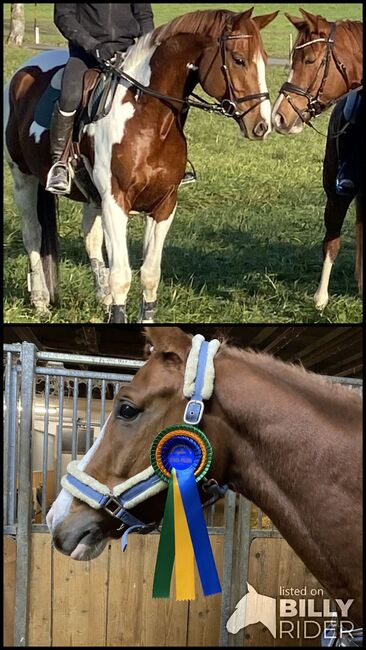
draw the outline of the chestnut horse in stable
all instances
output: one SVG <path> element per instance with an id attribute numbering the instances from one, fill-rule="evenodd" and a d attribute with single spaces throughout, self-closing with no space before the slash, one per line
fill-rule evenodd
<path id="1" fill-rule="evenodd" d="M 109 308 L 111 322 L 125 322 L 127 300 L 131 279 L 127 242 L 127 228 L 131 212 L 142 212 L 147 214 L 141 275 L 143 298 L 139 319 L 144 322 L 153 320 L 161 271 L 162 249 L 176 210 L 178 189 L 186 168 L 187 148 L 183 128 L 189 107 L 194 106 L 233 118 L 246 138 L 262 141 L 271 131 L 271 110 L 265 76 L 266 56 L 259 31 L 271 22 L 279 12 L 253 18 L 251 9 L 240 14 L 225 10 L 209 10 L 189 13 L 153 30 L 128 50 L 121 67 L 110 71 L 117 75 L 115 94 L 107 115 L 91 123 L 85 123 L 74 136 L 79 144 L 71 150 L 85 174 L 75 173 L 69 198 L 85 203 L 83 223 L 87 251 L 94 273 L 98 298 Z M 14 180 L 16 204 L 22 217 L 23 240 L 30 259 L 30 279 L 31 303 L 42 312 L 57 299 L 57 244 L 55 198 L 44 190 L 47 174 L 51 164 L 48 128 L 38 122 L 37 110 L 45 92 L 55 102 L 67 56 L 66 51 L 52 51 L 34 57 L 15 73 L 5 90 L 5 133 L 6 155 Z M 197 83 L 218 103 L 207 102 L 190 96 Z M 106 247 L 109 268 L 104 264 L 103 239 Z M 92 189 L 86 185 L 92 179 Z"/>
<path id="2" fill-rule="evenodd" d="M 278 97 L 273 107 L 272 118 L 274 128 L 280 135 L 300 134 L 307 123 L 312 127 L 311 120 L 336 103 L 329 123 L 326 150 L 323 169 L 323 184 L 327 199 L 324 217 L 326 232 L 323 244 L 324 265 L 320 285 L 314 297 L 316 309 L 323 310 L 329 301 L 328 289 L 331 271 L 340 248 L 341 229 L 351 201 L 356 197 L 356 251 L 355 274 L 360 294 L 362 294 L 362 280 L 363 236 L 361 194 L 350 198 L 336 193 L 336 179 L 339 167 L 339 138 L 345 137 L 345 132 L 350 123 L 345 110 L 347 98 L 351 91 L 361 87 L 363 76 L 363 50 L 362 46 L 363 28 L 362 22 L 347 20 L 332 22 L 301 9 L 302 17 L 286 16 L 299 32 L 292 52 L 290 70 L 288 81 L 283 84 Z"/>
<path id="3" fill-rule="evenodd" d="M 210 341 L 215 344 L 212 360 L 215 375 L 211 377 L 211 396 L 206 399 L 200 427 L 210 441 L 213 451 L 212 464 L 206 477 L 218 485 L 227 485 L 253 502 L 265 512 L 308 568 L 334 599 L 353 600 L 348 617 L 356 627 L 362 624 L 362 403 L 359 395 L 310 372 L 262 353 L 234 348 L 224 342 Z M 126 497 L 132 488 L 135 498 L 148 476 L 149 450 L 156 435 L 161 429 L 182 423 L 187 404 L 188 371 L 197 340 L 178 328 L 168 327 L 147 327 L 148 359 L 131 382 L 121 387 L 105 426 L 86 456 L 77 464 L 76 474 L 82 482 L 106 495 L 112 492 Z M 140 492 L 139 503 L 123 513 L 123 503 L 117 519 L 110 509 L 98 509 L 73 495 L 63 481 L 64 486 L 48 514 L 47 521 L 56 549 L 78 560 L 89 560 L 99 556 L 110 537 L 118 537 L 134 528 L 139 532 L 147 532 L 157 525 L 162 516 L 166 491 Z"/>

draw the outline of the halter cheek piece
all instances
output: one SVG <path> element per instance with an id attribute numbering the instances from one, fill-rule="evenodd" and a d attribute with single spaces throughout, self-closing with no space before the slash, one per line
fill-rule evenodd
<path id="1" fill-rule="evenodd" d="M 61 480 L 61 486 L 75 497 L 86 503 L 94 509 L 102 509 L 122 523 L 117 530 L 126 529 L 122 536 L 122 549 L 126 549 L 128 533 L 137 532 L 145 534 L 157 528 L 157 522 L 146 524 L 130 513 L 131 509 L 167 488 L 167 483 L 159 478 L 151 465 L 146 469 L 111 489 L 106 485 L 101 483 L 79 468 L 80 461 L 75 460 L 69 463 L 67 467 L 67 473 Z M 210 399 L 213 391 L 214 373 L 213 358 L 219 348 L 219 342 L 215 340 L 207 343 L 200 334 L 193 338 L 191 351 L 187 360 L 183 393 L 188 400 L 184 414 L 184 423 L 191 425 L 197 425 L 202 418 L 204 409 L 204 400 Z M 208 480 L 203 478 L 204 484 L 202 489 L 211 496 L 204 506 L 210 505 L 220 498 L 224 496 L 228 486 L 220 486 L 214 479 Z"/>
<path id="2" fill-rule="evenodd" d="M 283 94 L 293 109 L 298 115 L 302 121 L 306 123 L 306 119 L 303 111 L 300 111 L 293 102 L 288 93 L 296 94 L 307 98 L 308 102 L 307 110 L 311 118 L 318 117 L 324 109 L 328 108 L 334 101 L 324 103 L 321 99 L 328 76 L 331 59 L 333 59 L 337 69 L 343 77 L 348 93 L 350 89 L 350 85 L 346 69 L 343 63 L 339 60 L 334 51 L 334 47 L 336 31 L 336 22 L 331 23 L 331 29 L 328 37 L 315 39 L 307 42 L 294 48 L 296 50 L 302 49 L 314 43 L 321 42 L 326 43 L 326 52 L 318 68 L 314 79 L 306 90 L 288 81 L 284 83 L 280 89 L 280 94 Z M 314 85 L 322 66 L 324 66 L 324 73 L 318 90 L 316 95 L 312 94 L 309 89 Z M 343 95 L 334 100 L 338 101 Z"/>

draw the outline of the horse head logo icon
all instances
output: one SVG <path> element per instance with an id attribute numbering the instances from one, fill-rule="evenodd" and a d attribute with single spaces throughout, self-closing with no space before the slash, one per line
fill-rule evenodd
<path id="1" fill-rule="evenodd" d="M 260 622 L 261 624 L 265 625 L 274 638 L 276 638 L 276 599 L 260 594 L 247 582 L 248 593 L 243 596 L 236 606 L 235 610 L 227 622 L 226 627 L 228 632 L 235 634 L 249 625 Z"/>

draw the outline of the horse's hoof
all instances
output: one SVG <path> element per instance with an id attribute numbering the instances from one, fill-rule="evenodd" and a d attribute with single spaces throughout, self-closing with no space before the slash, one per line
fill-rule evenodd
<path id="1" fill-rule="evenodd" d="M 110 309 L 109 310 L 109 318 L 108 323 L 113 324 L 124 324 L 127 322 L 126 311 L 126 307 L 122 305 L 111 305 Z"/>
<path id="2" fill-rule="evenodd" d="M 329 301 L 329 296 L 327 295 L 322 294 L 322 295 L 317 292 L 316 292 L 314 296 L 314 301 L 315 307 L 319 312 L 323 312 L 327 306 Z"/>
<path id="3" fill-rule="evenodd" d="M 49 303 L 46 303 L 42 301 L 32 301 L 32 304 L 36 311 L 38 316 L 49 316 L 51 315 L 51 311 L 49 308 Z"/>
<path id="4" fill-rule="evenodd" d="M 147 303 L 143 298 L 141 305 L 138 321 L 139 324 L 154 324 L 154 316 L 157 306 L 157 301 L 151 303 Z"/>

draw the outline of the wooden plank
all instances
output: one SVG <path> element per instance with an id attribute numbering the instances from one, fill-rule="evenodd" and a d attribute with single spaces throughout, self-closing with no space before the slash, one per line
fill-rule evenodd
<path id="1" fill-rule="evenodd" d="M 3 592 L 4 596 L 4 621 L 3 642 L 5 648 L 7 646 L 12 647 L 14 644 L 14 636 L 13 632 L 14 619 L 15 597 L 16 560 L 16 544 L 12 537 L 4 536 L 4 561 L 3 565 L 4 571 L 4 588 Z"/>
<path id="2" fill-rule="evenodd" d="M 106 637 L 108 567 L 109 557 L 108 545 L 99 557 L 89 562 L 75 561 L 53 549 L 52 555 L 53 567 L 53 583 L 52 646 L 104 646 Z"/>
<path id="3" fill-rule="evenodd" d="M 328 597 L 325 592 L 317 598 L 311 595 L 311 589 L 323 591 L 322 587 L 301 561 L 284 539 L 269 539 L 259 538 L 252 541 L 250 554 L 249 577 L 248 583 L 260 594 L 277 599 L 276 639 L 274 639 L 266 627 L 260 623 L 253 624 L 245 628 L 245 645 L 256 647 L 319 647 L 319 637 L 313 638 L 303 638 L 303 619 L 296 617 L 290 618 L 295 627 L 292 634 L 296 638 L 291 638 L 289 634 L 282 634 L 282 639 L 280 631 L 279 598 L 307 599 L 314 598 L 316 608 L 321 607 L 323 599 Z M 307 590 L 302 596 L 280 595 L 280 588 L 291 588 Z M 300 638 L 297 638 L 296 625 L 300 621 Z M 318 623 L 322 624 L 323 618 L 317 618 Z M 313 628 L 309 633 L 315 633 Z"/>
<path id="4" fill-rule="evenodd" d="M 126 552 L 122 553 L 119 541 L 112 541 L 111 546 L 110 577 L 109 582 L 107 646 L 127 646 L 131 645 L 146 646 L 186 646 L 186 637 L 188 606 L 186 602 L 175 602 L 174 598 L 166 599 L 152 599 L 152 592 L 153 579 L 159 535 L 130 535 Z"/>
<path id="5" fill-rule="evenodd" d="M 188 647 L 218 647 L 220 636 L 220 620 L 221 602 L 222 598 L 221 594 L 208 597 L 204 597 L 201 588 L 199 576 L 196 568 L 195 576 L 196 590 L 196 600 L 189 603 L 189 612 L 187 642 L 184 644 Z M 222 583 L 223 563 L 224 535 L 210 535 L 210 540 L 218 572 Z"/>
<path id="6" fill-rule="evenodd" d="M 51 646 L 51 621 L 52 591 L 51 593 L 52 575 L 51 569 L 52 561 L 52 542 L 51 535 L 46 533 L 32 533 L 31 562 L 29 601 L 28 638 L 29 646 Z"/>

